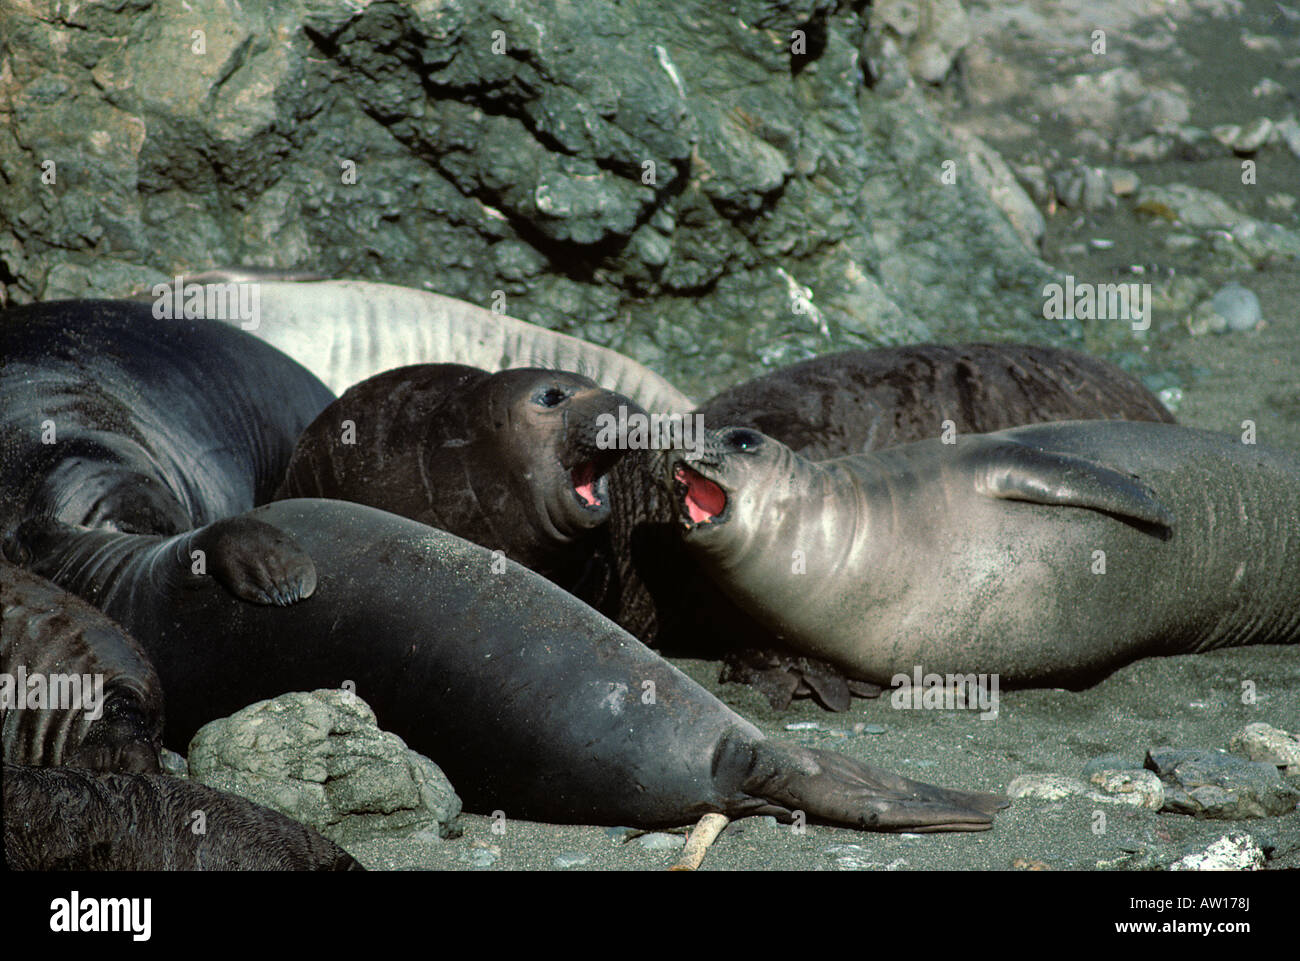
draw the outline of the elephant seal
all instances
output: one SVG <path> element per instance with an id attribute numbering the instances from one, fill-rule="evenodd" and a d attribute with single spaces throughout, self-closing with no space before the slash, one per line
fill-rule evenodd
<path id="1" fill-rule="evenodd" d="M 306 499 L 275 502 L 248 515 L 289 534 L 314 558 L 320 580 L 314 595 L 291 608 L 247 604 L 208 584 L 189 585 L 187 569 L 178 563 L 178 539 L 76 529 L 46 521 L 24 523 L 17 545 L 66 588 L 96 601 L 140 640 L 153 659 L 169 698 L 166 738 L 185 743 L 203 723 L 287 690 L 310 690 L 352 682 L 383 724 L 416 750 L 437 759 L 470 810 L 546 821 L 659 825 L 686 823 L 705 813 L 793 815 L 878 830 L 981 830 L 1004 799 L 931 787 L 870 768 L 834 753 L 773 741 L 653 652 L 544 578 L 477 545 L 397 515 L 342 501 Z"/>
<path id="2" fill-rule="evenodd" d="M 1114 365 L 1070 350 L 1023 344 L 930 344 L 836 353 L 801 362 L 720 392 L 697 409 L 709 427 L 741 426 L 763 431 L 809 459 L 822 460 L 939 436 L 948 420 L 959 433 L 979 433 L 1039 422 L 1075 419 L 1173 420 L 1171 413 L 1142 384 Z M 683 548 L 677 534 L 671 506 L 656 478 L 662 473 L 662 454 L 636 451 L 617 466 L 611 476 L 612 515 L 603 555 L 609 587 L 597 606 L 640 639 L 669 653 L 722 658 L 724 678 L 754 684 L 779 708 L 796 696 L 812 696 L 830 710 L 848 710 L 852 694 L 871 696 L 877 689 L 807 654 L 787 649 L 761 624 L 722 594 Z"/>
<path id="3" fill-rule="evenodd" d="M 157 319 L 148 305 L 129 302 L 72 300 L 12 308 L 0 315 L 0 534 L 12 532 L 26 518 L 52 518 L 69 524 L 151 534 L 173 534 L 238 514 L 268 500 L 282 476 L 298 435 L 334 397 L 311 373 L 270 346 L 228 325 L 204 321 Z M 286 604 L 309 593 L 314 580 L 309 558 L 277 532 L 260 523 L 241 520 L 209 528 L 194 562 L 241 598 Z"/>
<path id="4" fill-rule="evenodd" d="M 36 768 L 5 763 L 3 769 L 4 859 L 11 870 L 153 871 L 300 870 L 332 871 L 364 870 L 351 856 L 307 826 L 247 800 L 182 779 L 159 775 L 129 774 L 96 774 L 65 768 Z M 203 831 L 195 830 L 201 812 Z"/>
<path id="5" fill-rule="evenodd" d="M 701 456 L 673 454 L 663 468 L 684 542 L 708 574 L 749 613 L 792 646 L 881 685 L 913 671 L 994 673 L 1009 684 L 1084 686 L 1138 656 L 1205 651 L 1223 646 L 1300 641 L 1300 455 L 1241 443 L 1230 436 L 1160 423 L 1091 421 L 1047 424 L 957 438 L 954 445 L 937 439 L 816 463 L 746 427 L 712 433 Z"/>
<path id="6" fill-rule="evenodd" d="M 460 363 L 490 371 L 527 367 L 575 371 L 590 377 L 600 386 L 631 398 L 648 411 L 686 413 L 696 404 L 657 373 L 615 351 L 460 300 L 421 290 L 365 281 L 287 282 L 257 280 L 260 319 L 252 332 L 316 373 L 335 393 L 387 369 L 421 363 Z M 250 276 L 246 270 L 206 271 L 198 278 L 206 283 L 247 281 Z M 237 319 L 221 316 L 212 318 L 240 324 Z"/>
<path id="7" fill-rule="evenodd" d="M 833 353 L 785 367 L 720 392 L 697 409 L 710 427 L 750 427 L 778 440 L 809 459 L 820 460 L 884 448 L 938 435 L 948 419 L 962 433 L 985 433 L 1038 422 L 1108 419 L 1173 422 L 1173 415 L 1140 382 L 1113 364 L 1072 350 L 1041 345 L 972 343 L 951 345 L 926 344 Z"/>
<path id="8" fill-rule="evenodd" d="M 163 723 L 163 695 L 154 667 L 135 640 L 99 610 L 45 580 L 0 559 L 0 737 L 6 762 L 40 766 L 67 765 L 101 771 L 158 772 Z M 61 694 L 74 702 L 56 706 L 47 702 Z M 41 706 L 29 704 L 29 695 L 40 692 Z"/>
<path id="9" fill-rule="evenodd" d="M 601 416 L 617 417 L 619 407 L 640 410 L 631 401 L 577 374 L 526 368 L 490 373 L 463 365 L 412 365 L 380 374 L 350 388 L 316 418 L 299 439 L 275 498 L 319 497 L 346 500 L 390 511 L 492 548 L 566 587 L 576 587 L 589 561 L 591 532 L 609 519 L 607 473 L 624 451 L 600 448 L 597 439 Z"/>

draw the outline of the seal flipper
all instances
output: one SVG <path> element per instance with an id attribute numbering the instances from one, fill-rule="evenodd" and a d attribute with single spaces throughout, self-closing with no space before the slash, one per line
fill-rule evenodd
<path id="1" fill-rule="evenodd" d="M 749 795 L 777 805 L 785 814 L 801 810 L 812 819 L 869 830 L 923 832 L 988 830 L 996 811 L 1009 805 L 1011 801 L 998 795 L 950 790 L 911 780 L 855 761 L 845 755 L 768 740 L 754 744 L 751 769 L 741 788 Z"/>
<path id="2" fill-rule="evenodd" d="M 183 555 L 177 558 L 190 571 L 193 551 L 203 551 L 206 571 L 234 596 L 248 602 L 286 606 L 311 596 L 317 584 L 316 569 L 311 557 L 280 529 L 254 518 L 237 516 L 212 523 L 192 533 L 181 544 Z"/>
<path id="3" fill-rule="evenodd" d="M 1151 526 L 1172 530 L 1174 519 L 1152 490 L 1135 477 L 1090 460 L 1071 455 L 1041 449 L 1017 442 L 1001 440 L 994 444 L 979 447 L 967 457 L 975 476 L 975 489 L 985 496 L 1050 505 L 1074 506 L 1099 510 Z"/>

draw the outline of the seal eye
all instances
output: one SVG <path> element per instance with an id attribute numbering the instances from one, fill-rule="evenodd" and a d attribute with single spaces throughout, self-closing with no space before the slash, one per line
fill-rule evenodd
<path id="1" fill-rule="evenodd" d="M 534 399 L 540 405 L 547 408 L 553 408 L 558 406 L 566 400 L 569 395 L 567 391 L 557 387 L 550 387 L 539 393 Z"/>
<path id="2" fill-rule="evenodd" d="M 744 428 L 737 428 L 727 432 L 723 439 L 727 446 L 736 451 L 749 452 L 755 452 L 762 444 L 764 439 L 762 435 L 755 431 Z"/>

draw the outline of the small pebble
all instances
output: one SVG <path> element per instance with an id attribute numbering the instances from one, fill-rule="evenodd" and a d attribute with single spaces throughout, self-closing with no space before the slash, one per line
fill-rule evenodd
<path id="1" fill-rule="evenodd" d="M 554 859 L 554 866 L 561 870 L 566 870 L 587 865 L 590 861 L 590 856 L 588 855 L 576 852 L 563 852 Z"/>
<path id="2" fill-rule="evenodd" d="M 1230 741 L 1230 750 L 1253 761 L 1264 761 L 1280 767 L 1300 768 L 1300 738 L 1286 731 L 1261 722 L 1256 722 L 1247 725 L 1240 731 L 1233 735 Z"/>
<path id="3" fill-rule="evenodd" d="M 1158 812 L 1163 806 L 1165 798 L 1163 785 L 1158 775 L 1146 770 L 1101 770 L 1091 774 L 1090 781 L 1100 789 L 1100 793 L 1092 795 L 1097 799 L 1122 803 Z"/>
<path id="4" fill-rule="evenodd" d="M 820 730 L 820 724 L 815 721 L 805 721 L 803 722 L 796 722 L 788 723 L 784 726 L 787 731 L 813 731 Z"/>
<path id="5" fill-rule="evenodd" d="M 1240 154 L 1248 154 L 1255 153 L 1266 144 L 1273 130 L 1273 123 L 1266 117 L 1261 117 L 1246 125 L 1232 143 L 1233 150 Z"/>
<path id="6" fill-rule="evenodd" d="M 491 867 L 498 859 L 500 855 L 500 850 L 492 847 L 480 847 L 462 851 L 460 855 L 461 860 L 469 864 L 471 868 L 480 869 Z"/>
<path id="7" fill-rule="evenodd" d="M 1087 787 L 1082 781 L 1060 774 L 1050 773 L 1020 775 L 1014 779 L 1008 787 L 1007 794 L 1013 798 L 1031 798 L 1052 801 L 1075 795 L 1087 794 Z"/>
<path id="8" fill-rule="evenodd" d="M 1262 318 L 1261 308 L 1257 297 L 1252 291 L 1240 284 L 1233 282 L 1229 282 L 1221 287 L 1211 299 L 1211 305 L 1214 311 L 1224 319 L 1228 330 L 1235 331 L 1246 331 L 1254 329 Z"/>
<path id="9" fill-rule="evenodd" d="M 644 835 L 637 839 L 637 843 L 643 848 L 650 851 L 666 851 L 679 849 L 684 847 L 686 840 L 685 836 L 662 833 L 653 833 Z"/>

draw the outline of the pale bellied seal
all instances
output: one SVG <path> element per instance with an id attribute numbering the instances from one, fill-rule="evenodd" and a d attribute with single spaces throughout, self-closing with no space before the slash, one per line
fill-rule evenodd
<path id="1" fill-rule="evenodd" d="M 96 601 L 139 639 L 153 659 L 168 695 L 167 741 L 182 744 L 204 723 L 286 690 L 309 690 L 352 682 L 385 727 L 440 764 L 471 811 L 550 821 L 655 825 L 685 823 L 708 811 L 790 817 L 797 809 L 813 819 L 879 830 L 977 830 L 987 828 L 1001 798 L 931 787 L 862 765 L 838 754 L 772 741 L 663 659 L 547 580 L 470 542 L 396 515 L 351 503 L 303 498 L 270 504 L 249 515 L 292 536 L 314 559 L 320 581 L 313 596 L 289 608 L 247 604 L 210 584 L 189 584 L 184 538 L 158 538 L 29 521 L 19 532 L 16 546 L 65 587 Z"/>
<path id="2" fill-rule="evenodd" d="M 815 461 L 939 436 L 947 424 L 960 433 L 987 432 L 1031 423 L 1073 419 L 1173 420 L 1171 413 L 1141 383 L 1112 364 L 1070 350 L 1025 344 L 909 345 L 830 354 L 786 367 L 720 392 L 697 409 L 707 426 L 753 426 Z M 770 631 L 718 591 L 678 540 L 671 506 L 657 481 L 663 461 L 657 452 L 633 452 L 611 474 L 612 514 L 605 553 L 609 586 L 599 608 L 645 642 L 671 653 L 724 658 L 724 677 L 754 683 L 779 707 L 795 695 L 809 693 L 825 706 L 839 711 L 849 708 L 850 693 L 871 693 L 872 689 L 801 653 L 784 650 Z"/>
<path id="3" fill-rule="evenodd" d="M 0 559 L 0 692 L 0 742 L 6 762 L 39 766 L 66 765 L 103 771 L 158 772 L 163 722 L 163 697 L 157 674 L 141 647 L 118 625 L 83 600 L 26 571 Z M 54 705 L 53 700 L 76 700 L 76 704 Z"/>
<path id="4" fill-rule="evenodd" d="M 609 503 L 606 474 L 624 452 L 597 446 L 601 416 L 617 417 L 619 407 L 640 411 L 627 397 L 600 388 L 582 375 L 531 368 L 490 373 L 466 366 L 447 364 L 403 367 L 372 377 L 351 388 L 322 412 L 300 437 L 275 499 L 319 497 L 347 500 L 390 511 L 504 552 L 509 557 L 567 587 L 577 586 L 591 554 L 590 533 L 609 519 Z"/>
<path id="5" fill-rule="evenodd" d="M 460 363 L 490 371 L 527 367 L 579 371 L 603 387 L 630 397 L 646 410 L 686 413 L 695 403 L 655 372 L 613 350 L 450 297 L 395 285 L 352 280 L 303 283 L 257 280 L 259 319 L 251 332 L 303 364 L 337 392 L 385 370 L 418 363 Z M 206 271 L 193 282 L 246 281 L 246 272 L 236 271 Z M 215 318 L 239 325 L 241 319 L 223 316 Z"/>
<path id="6" fill-rule="evenodd" d="M 160 775 L 132 774 L 97 774 L 65 768 L 39 768 L 5 764 L 3 768 L 4 859 L 11 870 L 149 871 L 302 870 L 334 871 L 363 869 L 351 856 L 312 829 L 268 808 L 187 780 Z"/>
<path id="7" fill-rule="evenodd" d="M 937 439 L 816 463 L 746 427 L 712 434 L 703 456 L 673 455 L 663 467 L 684 541 L 704 570 L 748 612 L 789 644 L 879 684 L 913 671 L 997 673 L 1004 683 L 1078 686 L 1140 656 L 1201 651 L 1229 645 L 1296 642 L 1300 631 L 1300 455 L 1242 443 L 1235 437 L 1164 424 L 1093 421 L 1036 425 L 984 435 L 957 436 L 955 445 Z"/>
<path id="8" fill-rule="evenodd" d="M 156 319 L 147 303 L 73 300 L 11 308 L 0 316 L 0 536 L 27 518 L 53 518 L 70 524 L 167 535 L 242 513 L 269 498 L 283 474 L 297 436 L 334 397 L 313 375 L 277 350 L 228 325 L 205 321 Z M 314 580 L 309 559 L 278 533 L 257 521 L 239 520 L 208 529 L 193 563 L 242 598 L 284 604 L 309 593 Z"/>

